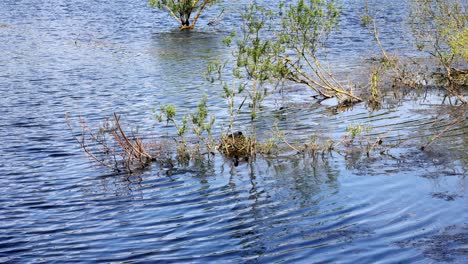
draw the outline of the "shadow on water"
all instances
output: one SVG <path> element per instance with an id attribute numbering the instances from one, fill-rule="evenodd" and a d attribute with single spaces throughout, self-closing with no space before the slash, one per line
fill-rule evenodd
<path id="1" fill-rule="evenodd" d="M 207 64 L 211 61 L 215 60 L 222 56 L 225 51 L 221 41 L 222 36 L 215 32 L 205 32 L 183 31 L 178 30 L 167 33 L 154 33 L 151 35 L 152 45 L 149 54 L 155 58 L 155 64 L 160 67 L 162 74 L 173 77 L 179 80 L 197 80 L 206 70 Z"/>

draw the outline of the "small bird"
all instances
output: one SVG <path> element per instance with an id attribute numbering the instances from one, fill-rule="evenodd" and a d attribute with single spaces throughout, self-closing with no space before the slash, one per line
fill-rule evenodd
<path id="1" fill-rule="evenodd" d="M 238 131 L 231 134 L 228 134 L 227 137 L 232 138 L 234 138 L 239 139 L 237 138 L 242 138 L 244 137 L 242 132 L 240 131 Z"/>

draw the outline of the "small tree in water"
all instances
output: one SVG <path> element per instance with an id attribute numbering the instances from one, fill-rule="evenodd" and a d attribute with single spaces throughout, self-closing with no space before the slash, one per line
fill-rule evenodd
<path id="1" fill-rule="evenodd" d="M 428 52 L 431 56 L 435 57 L 446 72 L 448 80 L 452 81 L 456 74 L 461 71 L 455 67 L 457 62 L 466 67 L 468 60 L 468 2 L 465 0 L 413 0 L 411 8 L 411 29 L 416 41 L 416 45 L 419 50 Z"/>
<path id="2" fill-rule="evenodd" d="M 233 73 L 234 78 L 241 81 L 243 85 L 237 94 L 249 99 L 248 104 L 251 108 L 251 118 L 255 119 L 262 100 L 271 92 L 271 88 L 276 89 L 276 85 L 272 87 L 273 82 L 287 80 L 308 86 L 317 93 L 317 98 L 321 97 L 325 98 L 336 97 L 343 105 L 354 104 L 363 100 L 354 94 L 350 85 L 343 84 L 336 79 L 329 68 L 321 64 L 318 57 L 319 53 L 324 46 L 331 32 L 337 27 L 340 10 L 337 0 L 301 0 L 289 4 L 279 3 L 279 8 L 275 10 L 259 5 L 254 2 L 246 8 L 242 15 L 242 24 L 240 28 L 239 37 L 235 38 L 235 33 L 223 40 L 228 46 L 232 44 L 234 39 L 235 46 L 233 51 L 235 58 Z M 215 67 L 210 71 L 216 73 L 225 67 Z"/>
<path id="3" fill-rule="evenodd" d="M 168 11 L 172 17 L 176 19 L 180 24 L 180 30 L 190 29 L 194 28 L 198 19 L 205 8 L 214 4 L 220 0 L 148 0 L 152 8 L 156 7 Z M 195 13 L 195 15 L 191 21 L 191 18 L 192 13 Z"/>

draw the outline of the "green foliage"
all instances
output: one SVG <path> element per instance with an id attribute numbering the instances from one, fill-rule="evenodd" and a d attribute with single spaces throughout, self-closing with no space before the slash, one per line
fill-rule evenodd
<path id="1" fill-rule="evenodd" d="M 382 81 L 382 77 L 383 71 L 382 67 L 372 67 L 369 79 L 370 90 L 371 94 L 370 95 L 369 102 L 372 106 L 376 107 L 380 105 L 381 95 L 379 88 L 380 82 Z"/>
<path id="2" fill-rule="evenodd" d="M 200 144 L 202 141 L 208 150 L 214 146 L 212 135 L 212 131 L 215 121 L 214 115 L 209 118 L 209 112 L 207 104 L 207 98 L 206 94 L 204 94 L 194 113 L 184 115 L 181 120 L 178 121 L 176 117 L 176 107 L 173 105 L 164 105 L 160 107 L 160 111 L 156 115 L 157 120 L 160 122 L 165 121 L 173 126 L 177 131 L 177 135 L 180 139 L 177 141 L 178 147 L 178 153 L 183 156 L 186 156 L 187 152 L 187 136 L 190 131 L 197 137 L 198 141 L 197 147 L 200 148 Z M 189 125 L 191 125 L 191 130 L 189 130 Z M 204 135 L 205 131 L 207 135 Z"/>
<path id="3" fill-rule="evenodd" d="M 176 107 L 173 105 L 164 105 L 160 107 L 161 112 L 158 116 L 158 119 L 161 123 L 164 115 L 166 118 L 166 122 L 173 121 L 176 114 Z"/>
<path id="4" fill-rule="evenodd" d="M 373 18 L 370 14 L 369 5 L 369 1 L 367 0 L 365 2 L 365 6 L 363 14 L 361 17 L 361 25 L 365 27 L 369 27 L 369 26 L 373 20 Z"/>
<path id="5" fill-rule="evenodd" d="M 191 115 L 191 120 L 193 124 L 199 127 L 204 128 L 205 126 L 206 119 L 208 115 L 207 101 L 207 97 L 205 93 L 204 93 L 200 102 L 197 107 L 195 114 Z"/>
<path id="6" fill-rule="evenodd" d="M 223 44 L 224 44 L 228 47 L 230 47 L 233 39 L 236 35 L 237 34 L 233 31 L 234 32 L 231 32 L 230 36 L 228 36 L 222 39 L 224 40 L 222 40 Z"/>
<path id="7" fill-rule="evenodd" d="M 187 131 L 187 118 L 185 115 L 179 125 L 175 119 L 176 113 L 176 107 L 173 105 L 164 105 L 160 107 L 160 112 L 157 116 L 158 121 L 161 122 L 165 119 L 165 120 L 169 125 L 169 122 L 173 124 L 176 128 L 177 130 L 178 136 L 183 137 Z"/>
<path id="8" fill-rule="evenodd" d="M 457 32 L 449 38 L 449 45 L 451 50 L 453 51 L 454 55 L 462 59 L 463 61 L 468 62 L 468 27 L 464 27 L 461 31 Z"/>
<path id="9" fill-rule="evenodd" d="M 271 74 L 275 74 L 277 69 L 282 66 L 281 60 L 278 60 L 278 54 L 285 50 L 273 39 L 268 39 L 268 38 L 263 31 L 271 31 L 274 17 L 273 13 L 265 8 L 254 3 L 246 10 L 242 17 L 245 23 L 242 32 L 242 39 L 238 42 L 237 59 L 237 70 L 243 69 L 247 78 L 255 80 L 262 83 L 270 78 Z"/>
<path id="10" fill-rule="evenodd" d="M 184 116 L 182 119 L 182 125 L 177 128 L 178 135 L 182 137 L 186 132 L 187 130 L 187 116 Z"/>
<path id="11" fill-rule="evenodd" d="M 278 76 L 278 74 L 284 66 L 278 55 L 284 51 L 280 44 L 273 39 L 269 39 L 264 33 L 271 32 L 275 16 L 271 11 L 254 3 L 244 10 L 242 17 L 244 22 L 242 29 L 241 39 L 238 40 L 235 54 L 237 58 L 234 70 L 234 76 L 239 79 L 251 80 L 247 90 L 250 99 L 251 111 L 251 118 L 255 120 L 258 109 L 260 103 L 268 93 L 264 86 L 265 82 Z"/>
<path id="12" fill-rule="evenodd" d="M 455 61 L 460 61 L 468 62 L 468 2 L 461 0 L 413 0 L 411 19 L 412 32 L 416 40 L 416 45 L 418 49 L 426 51 L 437 59 L 449 72 Z"/>
<path id="13" fill-rule="evenodd" d="M 336 1 L 332 0 L 328 1 L 322 0 L 311 0 L 309 1 L 301 0 L 295 5 L 291 4 L 282 19 L 282 29 L 279 35 L 280 41 L 296 52 L 302 52 L 295 55 L 303 55 L 301 54 L 305 49 L 312 53 L 316 52 L 319 45 L 323 44 L 328 37 L 333 28 L 338 25 L 338 21 L 340 10 L 337 5 Z"/>
<path id="14" fill-rule="evenodd" d="M 368 125 L 355 124 L 351 124 L 347 126 L 346 131 L 348 132 L 348 136 L 353 140 L 357 137 L 361 135 L 362 135 L 363 132 L 367 132 L 368 133 L 372 131 L 373 129 L 372 127 Z"/>
<path id="15" fill-rule="evenodd" d="M 206 131 L 207 132 L 209 137 L 211 137 L 211 132 L 215 121 L 215 117 L 211 115 L 209 122 L 207 120 L 209 113 L 207 105 L 207 98 L 206 94 L 203 94 L 202 99 L 198 105 L 196 110 L 194 114 L 190 115 L 190 117 L 193 127 L 193 131 L 197 136 L 200 140 L 204 131 Z"/>
<path id="16" fill-rule="evenodd" d="M 219 82 L 223 90 L 221 97 L 225 99 L 228 106 L 230 122 L 227 130 L 228 134 L 233 132 L 232 128 L 239 112 L 242 107 L 245 100 L 236 107 L 235 106 L 235 99 L 246 90 L 246 82 L 238 82 L 239 76 L 235 68 L 234 73 L 234 79 L 232 83 L 227 83 L 223 78 L 223 74 L 227 63 L 222 63 L 218 61 L 213 61 L 208 65 L 206 75 L 206 79 L 212 83 Z"/>
<path id="17" fill-rule="evenodd" d="M 208 6 L 210 6 L 221 1 L 217 0 L 148 0 L 149 4 L 153 8 L 163 9 L 169 12 L 171 16 L 181 23 L 180 29 L 192 29 L 195 25 L 198 18 L 203 10 Z M 196 15 L 190 23 L 190 18 L 193 12 L 196 12 Z"/>
<path id="18" fill-rule="evenodd" d="M 301 0 L 294 4 L 287 5 L 280 3 L 279 12 L 275 13 L 271 10 L 254 2 L 245 9 L 242 15 L 243 23 L 234 51 L 234 55 L 236 59 L 232 75 L 241 83 L 240 87 L 245 87 L 246 97 L 249 98 L 250 114 L 252 119 L 256 118 L 259 105 L 275 86 L 267 84 L 287 79 L 307 85 L 325 97 L 332 97 L 328 94 L 343 94 L 358 99 L 346 91 L 335 81 L 328 81 L 327 77 L 331 76 L 331 72 L 325 72 L 318 61 L 315 55 L 317 51 L 324 43 L 333 29 L 337 25 L 340 10 L 334 0 L 313 0 L 307 1 Z M 227 47 L 231 45 L 236 34 L 232 34 L 223 40 Z M 233 89 L 223 86 L 227 95 L 233 95 Z"/>

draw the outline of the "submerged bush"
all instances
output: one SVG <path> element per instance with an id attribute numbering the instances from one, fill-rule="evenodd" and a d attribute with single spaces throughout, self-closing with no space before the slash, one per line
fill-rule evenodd
<path id="1" fill-rule="evenodd" d="M 193 29 L 195 26 L 197 21 L 204 9 L 221 1 L 217 0 L 148 0 L 151 7 L 155 7 L 166 10 L 170 15 L 180 23 L 180 30 Z M 192 20 L 190 18 L 193 12 L 195 15 Z"/>
<path id="2" fill-rule="evenodd" d="M 459 88 L 468 85 L 468 48 L 468 16 L 466 12 L 468 8 L 466 2 L 442 0 L 411 0 L 411 13 L 409 17 L 410 29 L 414 39 L 412 39 L 414 45 L 418 50 L 426 52 L 436 60 L 422 60 L 406 57 L 400 57 L 394 54 L 388 54 L 380 41 L 375 14 L 371 15 L 367 0 L 364 8 L 365 12 L 362 16 L 363 24 L 373 36 L 381 51 L 383 57 L 376 60 L 371 70 L 369 81 L 370 92 L 369 101 L 374 107 L 379 100 L 378 85 L 387 77 L 398 87 L 420 88 L 434 82 L 439 87 L 447 90 L 449 94 L 457 97 L 463 105 L 467 102 Z M 443 72 L 439 72 L 441 68 Z"/>
<path id="3" fill-rule="evenodd" d="M 448 77 L 450 80 L 452 71 L 456 63 L 461 62 L 465 64 L 468 63 L 468 5 L 467 1 L 453 0 L 413 0 L 411 12 L 411 25 L 412 32 L 416 40 L 416 45 L 419 49 L 427 52 L 432 56 L 436 58 L 446 71 Z"/>
<path id="4" fill-rule="evenodd" d="M 262 6 L 254 2 L 246 8 L 242 14 L 242 24 L 240 32 L 232 34 L 223 41 L 229 46 L 233 45 L 233 53 L 235 60 L 230 67 L 217 63 L 209 67 L 212 82 L 221 79 L 223 69 L 231 67 L 235 85 L 230 86 L 221 81 L 224 91 L 230 91 L 228 98 L 235 95 L 249 99 L 250 112 L 252 120 L 256 118 L 259 106 L 263 99 L 277 87 L 274 83 L 279 83 L 286 80 L 304 85 L 314 90 L 317 94 L 317 98 L 327 98 L 336 97 L 342 104 L 352 104 L 363 100 L 354 94 L 350 85 L 346 86 L 335 78 L 331 70 L 322 64 L 318 55 L 325 44 L 331 32 L 337 27 L 340 9 L 336 0 L 301 0 L 293 4 L 280 3 L 277 10 Z"/>

